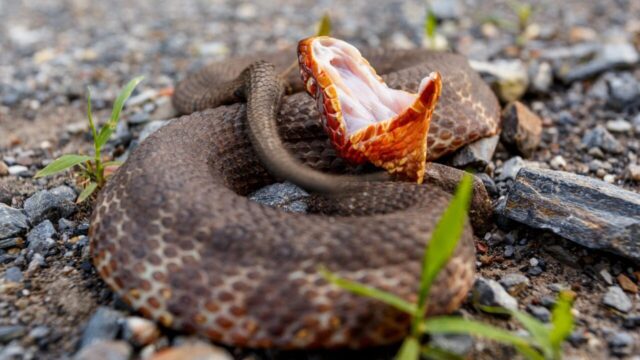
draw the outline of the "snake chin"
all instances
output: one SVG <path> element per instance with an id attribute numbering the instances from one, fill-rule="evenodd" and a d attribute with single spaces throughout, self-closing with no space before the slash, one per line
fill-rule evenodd
<path id="1" fill-rule="evenodd" d="M 431 117 L 440 95 L 442 86 L 440 74 L 434 71 L 422 80 L 417 93 L 390 88 L 355 47 L 341 40 L 329 37 L 313 37 L 301 41 L 298 50 L 301 76 L 307 92 L 316 99 L 323 125 L 334 146 L 341 156 L 351 162 L 357 164 L 368 162 L 413 181 L 421 183 L 424 175 L 427 146 L 426 142 Z"/>

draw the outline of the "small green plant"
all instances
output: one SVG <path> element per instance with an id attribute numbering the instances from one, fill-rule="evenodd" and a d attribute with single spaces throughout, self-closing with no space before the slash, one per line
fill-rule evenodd
<path id="1" fill-rule="evenodd" d="M 427 7 L 424 26 L 424 33 L 425 35 L 432 43 L 435 42 L 437 25 L 437 19 L 430 7 Z"/>
<path id="2" fill-rule="evenodd" d="M 410 331 L 396 356 L 396 360 L 415 360 L 424 357 L 434 359 L 449 359 L 458 357 L 442 350 L 421 344 L 420 340 L 429 334 L 466 334 L 485 338 L 513 346 L 525 357 L 532 360 L 549 359 L 561 359 L 561 345 L 573 328 L 573 318 L 571 314 L 571 305 L 572 297 L 562 292 L 552 312 L 552 322 L 549 327 L 525 313 L 517 311 L 510 312 L 501 308 L 485 308 L 486 311 L 503 313 L 507 312 L 516 318 L 527 330 L 530 336 L 521 336 L 491 325 L 457 316 L 448 316 L 426 317 L 431 286 L 437 275 L 446 264 L 453 253 L 462 234 L 466 220 L 472 191 L 472 175 L 466 174 L 460 183 L 451 202 L 433 231 L 432 237 L 426 248 L 423 256 L 421 281 L 419 286 L 417 303 L 408 302 L 392 294 L 363 284 L 339 277 L 325 269 L 321 269 L 323 276 L 330 282 L 355 294 L 376 299 L 410 315 L 411 321 Z"/>
<path id="3" fill-rule="evenodd" d="M 94 142 L 94 156 L 74 154 L 66 154 L 58 158 L 34 175 L 36 178 L 49 176 L 76 167 L 78 170 L 79 184 L 84 188 L 77 200 L 78 203 L 82 202 L 91 196 L 97 189 L 101 189 L 105 184 L 112 168 L 121 165 L 118 161 L 104 161 L 101 154 L 102 147 L 106 144 L 112 134 L 115 130 L 120 118 L 120 114 L 126 101 L 131 95 L 136 86 L 142 81 L 143 77 L 137 77 L 132 80 L 122 89 L 113 106 L 111 117 L 107 123 L 98 131 L 93 118 L 91 106 L 91 93 L 88 88 L 87 105 L 87 115 Z"/>

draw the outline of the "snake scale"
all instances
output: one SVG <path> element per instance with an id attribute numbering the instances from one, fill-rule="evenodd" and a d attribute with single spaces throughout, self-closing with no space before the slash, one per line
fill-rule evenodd
<path id="1" fill-rule="evenodd" d="M 307 348 L 363 347 L 398 342 L 407 332 L 409 317 L 377 301 L 353 295 L 327 283 L 317 272 L 321 264 L 340 276 L 385 290 L 415 302 L 423 249 L 450 196 L 439 184 L 450 190 L 456 182 L 426 180 L 422 185 L 403 182 L 364 182 L 360 191 L 338 196 L 313 195 L 313 214 L 288 213 L 250 201 L 245 195 L 275 181 L 260 161 L 247 133 L 247 105 L 240 99 L 234 83 L 243 69 L 260 58 L 274 64 L 278 72 L 284 70 L 294 58 L 293 52 L 283 52 L 242 57 L 212 64 L 189 76 L 177 86 L 173 104 L 180 112 L 189 114 L 173 120 L 142 143 L 111 179 L 99 197 L 91 220 L 92 258 L 103 280 L 133 308 L 169 328 L 200 334 L 225 344 L 250 347 Z M 437 69 L 442 75 L 444 86 L 428 135 L 428 154 L 431 161 L 475 140 L 498 132 L 499 106 L 493 94 L 460 55 L 415 50 L 370 49 L 362 52 L 391 87 L 415 91 L 421 78 Z M 326 172 L 359 172 L 337 157 L 319 124 L 315 101 L 303 91 L 299 77 L 290 75 L 288 95 L 283 98 L 277 118 L 277 130 L 286 148 L 306 166 Z M 454 311 L 462 302 L 474 277 L 475 265 L 472 231 L 468 225 L 452 258 L 437 278 L 431 294 L 429 312 L 436 314 Z M 258 114 L 273 101 L 258 72 L 243 83 Z M 434 165 L 428 172 L 448 171 Z"/>

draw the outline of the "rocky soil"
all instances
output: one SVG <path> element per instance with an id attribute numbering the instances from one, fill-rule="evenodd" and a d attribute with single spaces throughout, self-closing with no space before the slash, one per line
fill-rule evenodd
<path id="1" fill-rule="evenodd" d="M 392 358 L 393 348 L 363 351 L 313 352 L 256 351 L 217 347 L 203 340 L 167 331 L 137 316 L 108 289 L 95 272 L 88 255 L 88 219 L 91 203 L 75 204 L 80 189 L 70 173 L 47 179 L 33 179 L 33 175 L 57 156 L 71 152 L 89 153 L 93 147 L 85 115 L 87 85 L 92 88 L 94 113 L 104 122 L 119 89 L 132 77 L 143 74 L 146 78 L 128 103 L 118 129 L 108 144 L 106 153 L 122 160 L 147 136 L 173 117 L 168 95 L 176 81 L 208 61 L 263 50 L 280 50 L 315 32 L 315 23 L 325 11 L 332 15 L 334 35 L 358 45 L 408 47 L 443 45 L 468 56 L 473 67 L 490 83 L 505 105 L 502 136 L 477 143 L 442 161 L 461 167 L 475 167 L 490 193 L 495 207 L 495 227 L 476 241 L 479 277 L 471 297 L 459 313 L 515 330 L 517 323 L 482 313 L 474 308 L 474 302 L 515 306 L 546 322 L 557 291 L 570 288 L 578 296 L 573 310 L 578 323 L 564 349 L 566 359 L 640 358 L 640 116 L 640 2 L 629 0 L 591 2 L 579 1 L 532 1 L 534 14 L 519 26 L 513 7 L 502 1 L 435 1 L 432 6 L 439 21 L 435 40 L 423 39 L 424 1 L 273 1 L 256 3 L 232 1 L 45 1 L 0 1 L 0 359 L 126 359 L 130 358 L 179 359 L 188 353 L 216 359 L 279 359 Z M 475 359 L 513 359 L 513 350 L 481 340 L 460 336 L 433 338 L 436 345 Z M 256 201 L 281 204 L 291 211 L 305 211 L 305 195 L 286 183 L 254 194 Z"/>

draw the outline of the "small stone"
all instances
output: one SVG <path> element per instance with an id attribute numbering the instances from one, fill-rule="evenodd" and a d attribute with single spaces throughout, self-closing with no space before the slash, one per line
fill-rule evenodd
<path id="1" fill-rule="evenodd" d="M 607 183 L 612 184 L 614 183 L 616 178 L 615 175 L 611 174 L 605 174 L 603 177 L 603 181 Z"/>
<path id="2" fill-rule="evenodd" d="M 195 343 L 187 343 L 183 345 L 163 350 L 154 354 L 151 360 L 172 360 L 195 359 L 218 360 L 231 360 L 234 358 L 224 349 L 200 342 Z"/>
<path id="3" fill-rule="evenodd" d="M 502 128 L 501 138 L 502 142 L 509 147 L 517 151 L 525 157 L 531 156 L 532 154 L 540 144 L 542 131 L 542 120 L 526 106 L 520 102 L 516 101 L 507 105 L 502 113 Z"/>
<path id="4" fill-rule="evenodd" d="M 13 340 L 21 337 L 26 334 L 26 327 L 19 325 L 5 325 L 0 327 L 0 344 L 5 344 Z"/>
<path id="5" fill-rule="evenodd" d="M 633 119 L 632 124 L 633 122 L 634 131 L 636 134 L 640 134 L 640 113 L 638 113 Z"/>
<path id="6" fill-rule="evenodd" d="M 533 266 L 528 269 L 527 274 L 531 276 L 538 276 L 542 274 L 543 273 L 543 269 L 539 266 Z"/>
<path id="7" fill-rule="evenodd" d="M 9 174 L 15 176 L 20 176 L 24 174 L 28 173 L 29 169 L 25 166 L 21 165 L 12 165 L 14 166 L 10 166 L 8 169 Z"/>
<path id="8" fill-rule="evenodd" d="M 0 239 L 4 239 L 17 236 L 23 234 L 27 230 L 29 226 L 27 218 L 21 210 L 15 209 L 4 204 L 0 204 Z"/>
<path id="9" fill-rule="evenodd" d="M 21 247 L 24 245 L 24 241 L 22 238 L 18 237 L 12 237 L 14 238 L 9 238 L 1 240 L 0 241 L 0 249 L 7 249 L 17 247 Z"/>
<path id="10" fill-rule="evenodd" d="M 44 255 L 46 255 L 49 249 L 54 245 L 54 241 L 51 239 L 56 236 L 56 232 L 51 221 L 45 220 L 39 224 L 30 231 L 27 236 L 27 243 L 28 249 L 34 253 L 38 253 Z"/>
<path id="11" fill-rule="evenodd" d="M 0 177 L 9 175 L 9 168 L 7 164 L 6 164 L 2 161 L 0 161 Z"/>
<path id="12" fill-rule="evenodd" d="M 152 343 L 159 337 L 160 333 L 158 328 L 154 322 L 140 317 L 136 317 L 132 316 L 127 318 L 124 325 L 124 339 L 132 343 L 137 346 L 144 346 Z"/>
<path id="13" fill-rule="evenodd" d="M 606 129 L 600 125 L 598 125 L 593 129 L 586 132 L 582 139 L 582 144 L 589 148 L 594 147 L 598 147 L 605 151 L 615 154 L 619 154 L 625 151 L 623 147 L 613 135 Z"/>
<path id="14" fill-rule="evenodd" d="M 630 279 L 626 275 L 621 273 L 617 277 L 618 282 L 621 287 L 621 288 L 630 293 L 634 294 L 638 293 L 638 286 Z"/>
<path id="15" fill-rule="evenodd" d="M 535 317 L 541 321 L 545 323 L 550 321 L 551 319 L 551 315 L 550 311 L 546 308 L 542 306 L 530 305 L 528 305 L 527 308 L 530 313 Z"/>
<path id="16" fill-rule="evenodd" d="M 608 342 L 609 348 L 612 354 L 616 356 L 626 356 L 631 354 L 632 352 L 634 341 L 633 337 L 627 332 L 615 332 L 608 338 Z"/>
<path id="17" fill-rule="evenodd" d="M 518 307 L 517 300 L 507 293 L 505 289 L 496 281 L 480 277 L 475 281 L 472 292 L 474 304 L 485 306 L 502 307 L 511 310 L 517 310 Z"/>
<path id="18" fill-rule="evenodd" d="M 608 131 L 619 133 L 626 133 L 631 131 L 632 127 L 631 123 L 623 119 L 617 119 L 615 120 L 611 120 L 606 123 L 606 127 Z"/>
<path id="19" fill-rule="evenodd" d="M 614 75 L 607 78 L 607 82 L 609 93 L 609 97 L 607 103 L 612 107 L 616 109 L 621 110 L 637 101 L 640 94 L 640 84 L 632 74 L 627 72 L 619 75 Z"/>
<path id="20" fill-rule="evenodd" d="M 46 326 L 42 325 L 38 326 L 37 326 L 30 331 L 29 333 L 29 337 L 30 337 L 37 340 L 47 337 L 50 333 L 50 328 Z"/>
<path id="21" fill-rule="evenodd" d="M 640 314 L 633 314 L 627 316 L 624 321 L 623 324 L 624 327 L 630 329 L 634 329 L 640 327 Z"/>
<path id="22" fill-rule="evenodd" d="M 459 0 L 436 0 L 431 2 L 431 6 L 430 9 L 433 13 L 436 18 L 442 20 L 453 20 L 457 19 L 462 15 L 464 10 L 463 6 Z"/>
<path id="23" fill-rule="evenodd" d="M 560 155 L 556 155 L 550 162 L 550 164 L 553 169 L 565 169 L 567 165 L 567 163 L 565 159 Z"/>
<path id="24" fill-rule="evenodd" d="M 2 204 L 11 205 L 13 197 L 12 193 L 5 187 L 1 184 L 0 185 L 0 204 Z"/>
<path id="25" fill-rule="evenodd" d="M 474 167 L 478 169 L 483 170 L 491 162 L 499 139 L 499 134 L 488 138 L 483 138 L 463 147 L 458 151 L 457 151 L 452 160 L 453 166 L 460 168 Z"/>
<path id="26" fill-rule="evenodd" d="M 76 211 L 75 199 L 76 201 L 76 194 L 74 190 L 66 186 L 60 186 L 50 190 L 43 190 L 36 193 L 29 198 L 24 203 L 24 209 L 31 223 L 39 223 L 44 220 L 48 219 L 55 221 L 62 217 L 67 217 Z"/>
<path id="27" fill-rule="evenodd" d="M 633 44 L 627 43 L 611 43 L 597 47 L 597 54 L 592 60 L 584 64 L 575 65 L 570 67 L 570 69 L 559 74 L 563 81 L 567 83 L 586 79 L 608 70 L 631 66 L 638 62 L 639 55 Z M 587 42 L 584 47 L 591 46 Z"/>
<path id="28" fill-rule="evenodd" d="M 530 285 L 530 280 L 524 275 L 517 273 L 510 273 L 503 276 L 498 282 L 508 291 L 510 295 L 516 296 Z"/>
<path id="29" fill-rule="evenodd" d="M 470 335 L 462 334 L 435 334 L 431 336 L 430 345 L 439 349 L 444 350 L 449 353 L 454 354 L 462 358 L 466 358 L 473 348 L 474 343 L 473 339 Z"/>
<path id="30" fill-rule="evenodd" d="M 504 181 L 508 179 L 515 179 L 517 175 L 521 168 L 525 167 L 525 163 L 520 156 L 515 156 L 508 160 L 502 165 L 500 174 L 497 178 L 498 181 Z"/>
<path id="31" fill-rule="evenodd" d="M 120 312 L 111 309 L 103 306 L 100 306 L 90 319 L 83 333 L 81 340 L 80 347 L 84 348 L 95 342 L 102 341 L 107 341 L 114 340 L 120 330 L 120 323 L 122 316 Z"/>
<path id="32" fill-rule="evenodd" d="M 66 132 L 72 135 L 75 135 L 80 134 L 85 132 L 89 129 L 87 121 L 81 121 L 68 124 L 65 127 Z"/>
<path id="33" fill-rule="evenodd" d="M 605 250 L 640 262 L 640 245 L 637 241 L 637 230 L 640 225 L 640 194 L 591 178 L 565 172 L 524 167 L 520 170 L 514 183 L 507 192 L 505 205 L 502 214 L 511 219 L 539 229 L 547 229 L 565 238 L 590 248 Z"/>
<path id="34" fill-rule="evenodd" d="M 12 282 L 17 283 L 21 282 L 23 280 L 23 276 L 22 271 L 17 267 L 13 266 L 6 269 L 5 272 L 4 276 L 5 280 Z"/>
<path id="35" fill-rule="evenodd" d="M 511 245 L 506 245 L 504 251 L 503 256 L 506 258 L 511 258 L 514 256 L 515 252 L 515 248 Z"/>
<path id="36" fill-rule="evenodd" d="M 601 276 L 608 285 L 613 285 L 613 278 L 609 271 L 605 269 L 603 269 L 599 272 Z"/>
<path id="37" fill-rule="evenodd" d="M 640 182 L 640 165 L 634 164 L 629 164 L 626 171 L 628 179 L 638 182 Z"/>
<path id="38" fill-rule="evenodd" d="M 524 64 L 521 60 L 499 60 L 492 62 L 483 62 L 471 60 L 468 62 L 474 70 L 478 71 L 491 86 L 502 101 L 509 102 L 520 99 L 528 87 L 529 81 L 527 70 Z"/>
<path id="39" fill-rule="evenodd" d="M 631 301 L 621 288 L 617 286 L 609 286 L 608 290 L 603 299 L 604 304 L 617 310 L 626 313 L 630 311 L 632 307 Z"/>
<path id="40" fill-rule="evenodd" d="M 297 213 L 306 213 L 308 208 L 308 200 L 309 194 L 299 187 L 289 182 L 282 183 L 277 183 L 269 185 L 249 195 L 249 199 L 259 203 L 290 212 Z"/>
<path id="41" fill-rule="evenodd" d="M 74 356 L 73 360 L 127 360 L 131 357 L 132 349 L 130 345 L 123 341 L 119 341 L 99 340 L 83 348 Z"/>
<path id="42" fill-rule="evenodd" d="M 531 77 L 531 89 L 535 92 L 544 94 L 548 93 L 550 89 L 553 82 L 553 74 L 551 65 L 547 62 L 542 62 L 534 68 Z"/>

